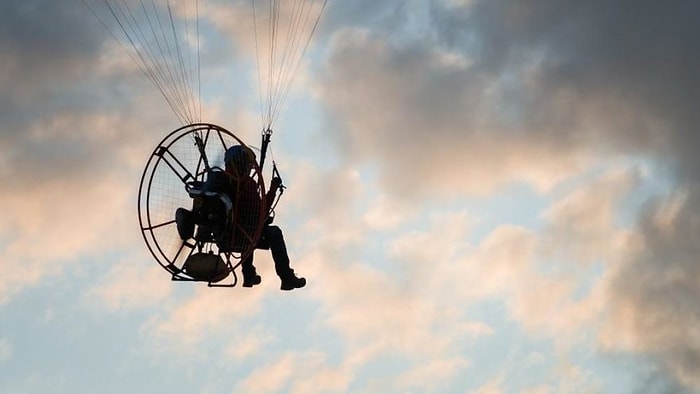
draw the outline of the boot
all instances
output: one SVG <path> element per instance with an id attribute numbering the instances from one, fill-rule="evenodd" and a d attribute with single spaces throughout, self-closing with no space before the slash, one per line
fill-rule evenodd
<path id="1" fill-rule="evenodd" d="M 292 269 L 288 274 L 281 277 L 281 285 L 280 289 L 286 291 L 292 290 L 296 288 L 303 288 L 306 284 L 306 279 L 302 277 L 297 277 L 294 273 Z"/>
<path id="2" fill-rule="evenodd" d="M 248 287 L 248 288 L 261 283 L 261 277 L 257 273 L 256 269 L 253 263 L 253 255 L 251 254 L 246 258 L 241 261 L 242 272 L 244 280 L 243 281 L 243 287 Z"/>
<path id="3" fill-rule="evenodd" d="M 257 285 L 261 283 L 261 276 L 256 274 L 251 274 L 253 275 L 244 275 L 243 286 L 244 287 L 251 287 L 255 285 Z"/>

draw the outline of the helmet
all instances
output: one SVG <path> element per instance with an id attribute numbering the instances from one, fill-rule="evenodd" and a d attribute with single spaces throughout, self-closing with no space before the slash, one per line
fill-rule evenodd
<path id="1" fill-rule="evenodd" d="M 239 175 L 243 175 L 250 171 L 256 161 L 256 158 L 254 152 L 246 146 L 240 145 L 236 145 L 227 149 L 224 159 L 226 167 L 229 170 L 235 171 Z"/>

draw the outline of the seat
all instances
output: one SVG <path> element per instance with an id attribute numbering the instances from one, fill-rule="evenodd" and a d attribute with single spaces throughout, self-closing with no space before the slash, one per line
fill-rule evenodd
<path id="1" fill-rule="evenodd" d="M 176 222 L 179 235 L 182 240 L 193 239 L 198 242 L 216 244 L 220 252 L 229 253 L 242 253 L 258 241 L 251 241 L 239 223 L 235 224 L 234 217 L 237 213 L 233 201 L 236 192 L 229 187 L 227 176 L 221 169 L 215 169 L 208 172 L 206 182 L 198 181 L 191 181 L 187 183 L 186 189 L 193 202 L 192 210 L 181 208 L 176 209 Z"/>
<path id="2" fill-rule="evenodd" d="M 232 224 L 233 204 L 230 197 L 224 191 L 223 172 L 212 170 L 207 177 L 207 182 L 193 181 L 187 183 L 186 190 L 193 201 L 192 209 L 177 208 L 175 216 L 178 234 L 183 241 L 192 238 L 198 242 L 218 243 L 224 242 L 230 235 Z"/>

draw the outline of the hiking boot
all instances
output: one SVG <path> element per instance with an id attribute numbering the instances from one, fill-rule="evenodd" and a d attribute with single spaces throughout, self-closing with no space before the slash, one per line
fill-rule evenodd
<path id="1" fill-rule="evenodd" d="M 297 277 L 292 271 L 290 274 L 281 278 L 281 285 L 280 289 L 287 291 L 292 290 L 296 288 L 303 288 L 306 284 L 306 279 L 302 277 Z"/>
<path id="2" fill-rule="evenodd" d="M 255 285 L 257 285 L 261 283 L 261 276 L 256 274 L 244 276 L 243 287 L 251 287 Z"/>

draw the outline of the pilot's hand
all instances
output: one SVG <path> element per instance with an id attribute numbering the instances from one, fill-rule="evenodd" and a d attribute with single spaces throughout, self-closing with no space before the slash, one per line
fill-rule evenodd
<path id="1" fill-rule="evenodd" d="M 282 181 L 280 177 L 273 177 L 271 180 L 270 188 L 271 190 L 275 190 L 280 188 L 282 184 Z"/>

